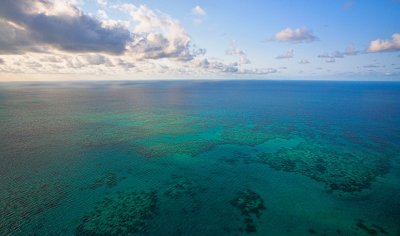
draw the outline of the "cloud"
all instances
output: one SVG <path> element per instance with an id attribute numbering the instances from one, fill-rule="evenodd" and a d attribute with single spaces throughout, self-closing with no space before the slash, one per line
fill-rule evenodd
<path id="1" fill-rule="evenodd" d="M 0 58 L 0 65 L 2 64 L 6 64 L 5 63 L 4 59 Z"/>
<path id="2" fill-rule="evenodd" d="M 293 58 L 294 54 L 294 50 L 292 49 L 288 49 L 287 52 L 281 55 L 276 56 L 275 58 L 278 59 L 288 59 Z"/>
<path id="3" fill-rule="evenodd" d="M 325 59 L 325 62 L 328 63 L 335 63 L 337 58 L 344 58 L 344 56 L 345 54 L 339 51 L 335 51 L 331 53 L 329 53 L 325 52 L 321 54 L 320 54 L 316 57 Z"/>
<path id="4" fill-rule="evenodd" d="M 251 62 L 248 58 L 246 53 L 242 50 L 238 48 L 235 44 L 235 42 L 233 42 L 231 46 L 225 51 L 226 55 L 238 55 L 239 57 L 239 64 L 250 64 Z"/>
<path id="5" fill-rule="evenodd" d="M 198 5 L 196 6 L 192 9 L 192 15 L 196 16 L 195 17 L 194 21 L 193 19 L 194 24 L 198 25 L 203 23 L 207 15 L 206 11 L 201 7 Z"/>
<path id="6" fill-rule="evenodd" d="M 392 35 L 392 39 L 391 40 L 387 40 L 377 39 L 373 41 L 371 41 L 368 49 L 366 50 L 369 52 L 389 52 L 400 51 L 400 33 L 396 33 Z"/>
<path id="7" fill-rule="evenodd" d="M 298 28 L 294 29 L 290 28 L 286 28 L 279 32 L 274 36 L 273 40 L 280 42 L 304 43 L 309 43 L 314 41 L 317 40 L 317 37 L 313 35 L 312 31 L 306 28 Z"/>
<path id="8" fill-rule="evenodd" d="M 239 68 L 240 64 L 236 62 L 230 63 L 225 63 L 219 60 L 215 60 L 204 59 L 197 61 L 197 62 L 195 66 L 204 70 L 205 71 L 213 73 L 221 73 L 236 74 L 240 74 L 245 75 L 243 74 L 252 75 L 265 75 L 275 73 L 277 72 L 277 70 L 273 68 L 251 68 L 243 69 Z"/>
<path id="9" fill-rule="evenodd" d="M 344 56 L 345 55 L 341 52 L 339 51 L 335 51 L 331 53 L 330 54 L 326 52 L 323 53 L 318 55 L 319 58 L 343 58 Z"/>
<path id="10" fill-rule="evenodd" d="M 105 27 L 97 19 L 85 14 L 67 1 L 53 1 L 47 0 L 35 1 L 13 0 L 2 0 L 0 3 L 0 16 L 1 20 L 0 29 L 1 32 L 17 32 L 14 34 L 7 35 L 2 34 L 0 41 L 0 51 L 4 53 L 11 53 L 29 51 L 45 50 L 49 48 L 55 48 L 66 51 L 79 52 L 105 52 L 115 54 L 120 54 L 124 52 L 126 44 L 131 40 L 132 35 L 127 29 L 121 26 Z M 8 43 L 4 42 L 8 39 Z"/>
<path id="11" fill-rule="evenodd" d="M 198 16 L 206 16 L 207 14 L 205 10 L 201 7 L 199 5 L 195 6 L 192 10 L 192 14 Z"/>
<path id="12" fill-rule="evenodd" d="M 239 72 L 242 74 L 246 74 L 261 75 L 266 75 L 270 74 L 277 73 L 277 70 L 273 68 L 255 68 L 251 69 L 245 69 Z"/>
<path id="13" fill-rule="evenodd" d="M 134 26 L 133 30 L 127 30 L 130 22 L 113 20 L 109 18 L 104 10 L 99 10 L 99 19 L 84 13 L 75 6 L 71 4 L 71 0 L 60 0 L 56 1 L 46 0 L 27 1 L 23 0 L 2 0 L 0 4 L 0 54 L 21 54 L 29 52 L 46 52 L 51 53 L 55 51 L 87 53 L 104 53 L 118 55 L 128 55 L 138 60 L 147 59 L 159 59 L 166 58 L 181 61 L 188 61 L 199 55 L 205 54 L 205 50 L 191 45 L 191 38 L 178 21 L 159 11 L 155 12 L 144 5 L 138 6 L 131 4 L 120 4 L 109 6 L 107 1 L 97 1 L 101 5 L 106 5 L 111 8 L 116 9 L 128 14 L 132 17 L 131 21 Z"/>
<path id="14" fill-rule="evenodd" d="M 301 59 L 299 62 L 299 64 L 309 64 L 310 63 L 309 60 L 305 59 Z"/>
<path id="15" fill-rule="evenodd" d="M 129 14 L 136 23 L 133 31 L 135 35 L 134 39 L 127 46 L 127 51 L 133 55 L 140 59 L 153 59 L 168 58 L 183 61 L 189 61 L 198 55 L 199 50 L 191 46 L 191 38 L 178 21 L 161 12 L 155 12 L 144 5 L 136 6 L 132 4 L 119 4 L 113 6 L 113 7 Z M 204 52 L 204 49 L 199 51 Z"/>
<path id="16" fill-rule="evenodd" d="M 97 2 L 100 6 L 104 7 L 107 6 L 108 2 L 107 0 L 97 0 Z"/>

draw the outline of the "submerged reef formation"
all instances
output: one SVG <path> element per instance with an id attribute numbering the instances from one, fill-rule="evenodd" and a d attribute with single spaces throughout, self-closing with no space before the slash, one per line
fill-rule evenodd
<path id="1" fill-rule="evenodd" d="M 199 186 L 193 181 L 185 177 L 178 176 L 174 176 L 172 177 L 172 181 L 168 183 L 167 188 L 164 193 L 167 197 L 174 199 L 177 199 L 183 196 L 188 196 L 193 197 L 198 190 L 199 190 Z"/>
<path id="2" fill-rule="evenodd" d="M 204 140 L 190 140 L 192 141 L 172 142 L 162 142 L 151 144 L 138 145 L 134 145 L 135 149 L 139 154 L 148 158 L 160 157 L 165 156 L 176 154 L 186 154 L 191 156 L 195 156 L 204 152 L 211 150 L 216 144 L 210 141 Z"/>
<path id="3" fill-rule="evenodd" d="M 235 144 L 240 145 L 255 146 L 264 142 L 271 138 L 268 134 L 261 131 L 255 127 L 253 127 L 249 125 L 237 125 L 237 124 L 233 126 L 224 127 L 224 130 L 222 134 L 221 143 L 226 144 Z"/>
<path id="4" fill-rule="evenodd" d="M 385 235 L 389 233 L 382 227 L 376 224 L 371 224 L 373 225 L 369 226 L 361 219 L 357 219 L 356 222 L 355 226 L 360 230 L 368 234 L 369 235 L 378 235 L 380 234 Z"/>
<path id="5" fill-rule="evenodd" d="M 118 179 L 115 173 L 107 172 L 109 173 L 107 173 L 99 178 L 95 179 L 94 182 L 89 185 L 89 186 L 81 188 L 81 190 L 87 189 L 91 189 L 93 190 L 103 186 L 105 186 L 108 188 L 112 188 L 116 186 L 118 181 Z"/>
<path id="6" fill-rule="evenodd" d="M 67 194 L 65 185 L 59 182 L 44 183 L 40 182 L 36 183 L 29 183 L 29 185 L 19 186 L 17 184 L 6 189 L 7 188 L 2 189 L 2 193 L 0 195 L 0 235 L 13 235 L 18 233 L 23 224 L 27 224 L 30 220 L 41 213 L 45 212 L 48 208 L 52 208 L 58 206 L 60 202 L 64 199 Z"/>
<path id="7" fill-rule="evenodd" d="M 244 230 L 248 233 L 256 232 L 257 230 L 255 219 L 260 217 L 262 212 L 265 210 L 264 201 L 259 195 L 250 189 L 246 189 L 238 192 L 233 200 L 231 200 L 231 204 L 235 207 L 240 210 L 240 211 L 244 217 L 244 223 L 245 227 Z"/>
<path id="8" fill-rule="evenodd" d="M 133 191 L 131 192 L 118 192 L 106 198 L 97 204 L 94 210 L 82 218 L 75 231 L 76 235 L 93 235 L 97 236 L 104 235 L 127 235 L 140 232 L 147 232 L 149 224 L 148 222 L 157 212 L 157 195 L 156 191 L 149 191 L 137 192 Z"/>
<path id="9" fill-rule="evenodd" d="M 298 173 L 309 177 L 317 181 L 324 183 L 329 191 L 338 193 L 341 195 L 345 193 L 356 193 L 369 188 L 371 184 L 379 176 L 386 174 L 390 167 L 390 158 L 383 154 L 374 152 L 357 147 L 333 145 L 332 143 L 323 144 L 313 141 L 309 141 L 292 148 L 283 148 L 274 153 L 268 153 L 262 152 L 257 155 L 260 161 L 268 165 L 272 168 L 279 170 Z"/>

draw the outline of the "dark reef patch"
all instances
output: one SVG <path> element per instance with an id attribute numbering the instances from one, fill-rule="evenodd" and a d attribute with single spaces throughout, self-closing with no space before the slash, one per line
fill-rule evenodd
<path id="1" fill-rule="evenodd" d="M 86 187 L 82 187 L 81 190 L 90 189 L 94 190 L 100 187 L 105 186 L 108 188 L 112 188 L 116 186 L 118 182 L 119 178 L 117 177 L 115 173 L 114 173 L 109 172 L 94 180 L 94 182 L 90 184 L 90 185 Z"/>
<path id="2" fill-rule="evenodd" d="M 369 235 L 378 235 L 379 233 L 387 235 L 389 233 L 382 227 L 376 224 L 371 224 L 373 225 L 369 226 L 361 219 L 357 219 L 355 224 L 358 229 L 360 229 Z"/>
<path id="3" fill-rule="evenodd" d="M 193 197 L 198 190 L 200 190 L 198 184 L 191 180 L 185 177 L 175 175 L 173 176 L 172 177 L 172 181 L 168 182 L 167 187 L 167 188 L 164 193 L 167 197 L 174 199 L 176 199 L 184 196 L 188 196 Z"/>
<path id="4" fill-rule="evenodd" d="M 389 171 L 391 158 L 386 155 L 355 147 L 334 145 L 328 142 L 323 144 L 313 141 L 307 141 L 293 148 L 283 148 L 274 153 L 268 153 L 262 152 L 257 155 L 259 161 L 266 164 L 272 168 L 278 170 L 298 173 L 309 177 L 319 182 L 324 183 L 329 192 L 336 192 L 340 195 L 345 194 L 355 194 L 369 188 L 371 184 L 375 181 L 377 177 L 384 175 Z"/>
<path id="5" fill-rule="evenodd" d="M 252 233 L 257 231 L 257 226 L 256 221 L 261 215 L 264 210 L 265 210 L 264 201 L 259 195 L 250 189 L 246 189 L 238 192 L 233 200 L 231 200 L 231 204 L 235 207 L 240 210 L 244 218 L 244 230 L 248 233 Z"/>
<path id="6" fill-rule="evenodd" d="M 146 232 L 150 226 L 148 222 L 157 212 L 157 195 L 156 191 L 149 191 L 137 192 L 131 191 L 133 192 L 118 192 L 106 198 L 97 204 L 94 210 L 81 218 L 81 220 L 75 231 L 76 235 L 94 235 L 98 236 L 103 235 L 127 235 L 140 232 Z"/>

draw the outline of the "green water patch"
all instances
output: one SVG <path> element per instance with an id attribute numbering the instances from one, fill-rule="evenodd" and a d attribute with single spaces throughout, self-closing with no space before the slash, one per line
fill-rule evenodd
<path id="1" fill-rule="evenodd" d="M 141 192 L 129 191 L 118 192 L 111 195 L 98 202 L 93 211 L 82 217 L 79 224 L 76 229 L 75 234 L 78 235 L 127 235 L 137 233 L 142 233 L 147 232 L 150 226 L 149 222 L 157 213 L 157 195 L 156 191 L 143 191 Z"/>
<path id="2" fill-rule="evenodd" d="M 370 150 L 366 150 L 356 146 L 347 146 L 337 145 L 327 142 L 321 143 L 314 140 L 308 140 L 295 147 L 287 148 L 282 148 L 277 151 L 272 153 L 262 152 L 257 155 L 260 161 L 277 170 L 298 173 L 309 177 L 317 181 L 324 183 L 328 191 L 337 193 L 342 196 L 350 194 L 357 194 L 364 190 L 368 189 L 377 177 L 385 175 L 390 170 L 390 156 Z"/>

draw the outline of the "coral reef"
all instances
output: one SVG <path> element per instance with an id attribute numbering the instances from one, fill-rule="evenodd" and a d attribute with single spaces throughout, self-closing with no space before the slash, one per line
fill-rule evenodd
<path id="1" fill-rule="evenodd" d="M 109 173 L 107 173 L 99 178 L 95 179 L 95 181 L 88 186 L 86 187 L 81 188 L 81 190 L 87 189 L 91 189 L 93 190 L 103 186 L 106 186 L 107 188 L 111 188 L 116 186 L 118 181 L 118 179 L 115 173 L 107 172 Z"/>
<path id="2" fill-rule="evenodd" d="M 256 221 L 255 217 L 259 218 L 263 210 L 265 210 L 264 201 L 259 195 L 250 189 L 246 189 L 237 193 L 235 198 L 230 202 L 233 206 L 240 210 L 240 211 L 244 217 L 244 226 L 245 224 L 244 230 L 249 233 L 257 232 Z"/>
<path id="3" fill-rule="evenodd" d="M 185 177 L 177 176 L 173 176 L 173 181 L 171 181 L 168 185 L 167 189 L 165 190 L 164 194 L 170 198 L 175 199 L 179 198 L 186 195 L 187 196 L 193 196 L 197 190 L 198 188 L 197 184 Z"/>
<path id="4" fill-rule="evenodd" d="M 374 224 L 373 223 L 370 227 L 366 225 L 366 223 L 361 219 L 357 219 L 356 222 L 356 227 L 360 229 L 369 235 L 378 235 L 379 233 L 387 235 L 389 233 L 382 227 L 378 225 Z"/>
<path id="5" fill-rule="evenodd" d="M 242 145 L 255 146 L 264 142 L 271 138 L 267 133 L 262 132 L 258 129 L 255 128 L 248 125 L 237 125 L 237 124 L 232 127 L 225 127 L 223 132 L 222 137 L 221 143 Z"/>
<path id="6" fill-rule="evenodd" d="M 390 166 L 390 158 L 382 154 L 362 149 L 357 147 L 347 146 L 341 146 L 326 142 L 322 144 L 313 140 L 301 144 L 293 148 L 285 148 L 281 149 L 275 153 L 268 153 L 262 152 L 257 155 L 260 161 L 268 165 L 272 168 L 279 170 L 298 173 L 309 177 L 325 184 L 329 191 L 340 193 L 356 193 L 368 188 L 377 177 L 387 173 Z"/>
<path id="7" fill-rule="evenodd" d="M 204 152 L 211 150 L 216 144 L 215 142 L 204 140 L 190 140 L 192 141 L 174 142 L 161 142 L 153 144 L 141 145 L 134 145 L 135 149 L 139 154 L 148 158 L 160 157 L 175 154 L 186 154 L 191 156 L 195 156 Z"/>
<path id="8" fill-rule="evenodd" d="M 131 192 L 120 192 L 113 194 L 97 204 L 94 210 L 82 218 L 75 231 L 76 235 L 94 235 L 98 236 L 103 235 L 126 235 L 141 232 L 147 232 L 149 225 L 148 221 L 157 213 L 157 195 L 156 191 L 149 191 L 137 192 L 133 191 Z"/>

